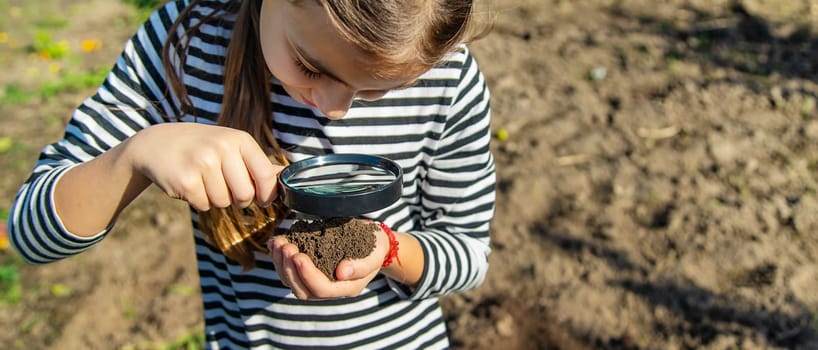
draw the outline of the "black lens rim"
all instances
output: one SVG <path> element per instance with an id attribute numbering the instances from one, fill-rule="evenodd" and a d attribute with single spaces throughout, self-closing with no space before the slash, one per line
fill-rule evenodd
<path id="1" fill-rule="evenodd" d="M 279 175 L 279 188 L 283 203 L 292 210 L 306 214 L 322 217 L 352 217 L 386 208 L 399 199 L 402 194 L 403 174 L 402 168 L 392 160 L 379 156 L 349 153 L 351 154 L 333 154 L 321 155 L 295 162 L 284 168 Z M 343 165 L 345 164 L 366 165 L 386 170 L 395 175 L 395 179 L 390 183 L 372 190 L 351 194 L 320 194 L 304 191 L 291 185 L 288 180 L 294 175 L 304 170 L 329 165 Z"/>

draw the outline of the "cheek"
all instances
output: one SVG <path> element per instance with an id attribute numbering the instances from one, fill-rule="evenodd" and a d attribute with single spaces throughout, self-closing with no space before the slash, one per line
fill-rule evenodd
<path id="1" fill-rule="evenodd" d="M 266 35 L 262 32 L 262 54 L 268 69 L 271 73 L 275 77 L 284 84 L 302 87 L 308 87 L 310 83 L 309 79 L 301 72 L 299 67 L 295 63 L 289 53 L 287 45 L 284 44 L 284 39 L 271 35 Z"/>
<path id="2" fill-rule="evenodd" d="M 270 73 L 285 85 L 291 85 L 301 87 L 308 87 L 311 85 L 311 81 L 304 75 L 287 54 L 280 51 L 274 51 L 269 54 L 265 52 L 264 58 Z"/>

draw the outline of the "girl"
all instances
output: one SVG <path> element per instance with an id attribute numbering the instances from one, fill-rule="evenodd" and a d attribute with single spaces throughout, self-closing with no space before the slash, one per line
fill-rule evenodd
<path id="1" fill-rule="evenodd" d="M 119 213 L 151 183 L 191 206 L 208 345 L 212 348 L 283 347 L 448 348 L 445 326 L 437 296 L 472 289 L 484 281 L 489 251 L 489 224 L 494 208 L 494 165 L 489 149 L 489 93 L 477 65 L 462 42 L 468 40 L 472 3 L 467 0 L 266 0 L 210 1 L 181 0 L 166 5 L 151 16 L 130 41 L 101 88 L 74 112 L 63 139 L 44 148 L 29 180 L 22 186 L 11 212 L 9 226 L 12 244 L 30 263 L 46 263 L 84 251 L 103 239 L 113 226 Z M 364 216 L 385 224 L 376 233 L 376 247 L 368 258 L 343 261 L 336 270 L 337 281 L 329 281 L 304 253 L 281 237 L 272 237 L 274 227 L 284 230 L 292 223 L 276 200 L 277 174 L 286 163 L 325 153 L 368 153 L 394 159 L 404 169 L 403 198 L 386 209 Z"/>

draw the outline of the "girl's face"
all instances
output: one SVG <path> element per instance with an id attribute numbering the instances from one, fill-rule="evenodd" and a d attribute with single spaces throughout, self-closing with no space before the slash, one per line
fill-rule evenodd
<path id="1" fill-rule="evenodd" d="M 331 119 L 342 119 L 347 112 L 354 98 L 373 100 L 381 97 L 390 90 L 407 85 L 424 72 L 407 72 L 405 77 L 384 79 L 378 78 L 365 68 L 370 64 L 367 55 L 343 39 L 333 26 L 323 8 L 314 1 L 263 0 L 260 17 L 260 39 L 264 58 L 270 71 L 282 84 L 287 93 L 298 102 L 317 109 Z"/>

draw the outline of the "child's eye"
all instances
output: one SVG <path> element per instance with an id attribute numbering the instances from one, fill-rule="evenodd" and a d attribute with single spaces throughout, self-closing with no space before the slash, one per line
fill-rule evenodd
<path id="1" fill-rule="evenodd" d="M 321 73 L 310 70 L 298 57 L 294 57 L 294 61 L 295 63 L 306 77 L 312 80 L 317 79 L 321 77 Z"/>

